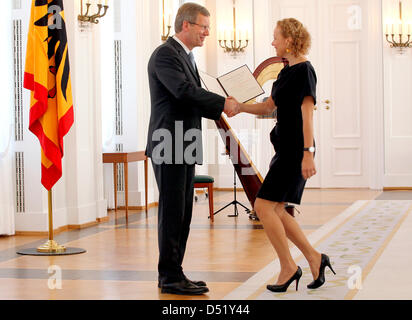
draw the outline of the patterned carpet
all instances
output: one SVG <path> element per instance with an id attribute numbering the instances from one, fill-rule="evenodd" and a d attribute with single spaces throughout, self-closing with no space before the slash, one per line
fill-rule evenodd
<path id="1" fill-rule="evenodd" d="M 276 282 L 279 265 L 278 261 L 270 265 L 273 271 L 271 275 L 267 267 L 259 275 L 249 281 L 254 282 L 254 286 L 250 284 L 238 289 L 241 294 L 236 298 L 264 300 L 338 300 L 351 299 L 356 295 L 355 280 L 365 279 L 382 252 L 407 216 L 412 210 L 412 200 L 374 200 L 359 204 L 355 204 L 356 208 L 355 213 L 345 220 L 341 219 L 342 223 L 327 230 L 322 230 L 324 239 L 317 243 L 313 241 L 314 237 L 309 237 L 310 242 L 315 244 L 318 251 L 328 254 L 331 260 L 336 276 L 327 268 L 326 275 L 327 282 L 324 286 L 316 290 L 310 290 L 305 287 L 313 280 L 309 266 L 302 255 L 297 255 L 296 248 L 294 258 L 298 258 L 297 264 L 301 266 L 303 273 L 299 287 L 299 291 L 295 291 L 295 284 L 291 285 L 286 293 L 274 293 L 266 290 L 266 284 Z M 228 296 L 232 298 L 237 295 L 236 290 Z M 245 289 L 249 287 L 253 289 L 246 294 Z M 255 281 L 261 281 L 258 285 Z"/>

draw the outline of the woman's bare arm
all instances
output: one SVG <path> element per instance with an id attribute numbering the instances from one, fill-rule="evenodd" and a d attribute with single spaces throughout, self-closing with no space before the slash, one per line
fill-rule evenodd
<path id="1" fill-rule="evenodd" d="M 304 98 L 302 105 L 303 129 L 304 139 L 304 147 L 308 148 L 313 146 L 314 137 L 313 128 L 313 122 L 314 102 L 313 97 L 308 96 Z"/>
<path id="2" fill-rule="evenodd" d="M 240 112 L 248 113 L 256 115 L 268 115 L 270 114 L 277 108 L 271 96 L 266 101 L 261 103 L 255 104 L 240 104 Z"/>
<path id="3" fill-rule="evenodd" d="M 304 147 L 306 148 L 313 147 L 314 137 L 313 123 L 314 101 L 313 97 L 309 96 L 304 98 L 302 105 L 303 128 L 304 142 Z M 309 152 L 304 152 L 304 155 L 302 163 L 302 175 L 306 180 L 313 176 L 317 173 L 314 161 L 314 155 Z"/>

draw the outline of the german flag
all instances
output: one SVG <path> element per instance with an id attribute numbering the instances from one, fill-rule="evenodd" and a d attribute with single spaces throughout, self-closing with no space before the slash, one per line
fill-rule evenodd
<path id="1" fill-rule="evenodd" d="M 63 138 L 69 131 L 74 122 L 74 115 L 68 49 L 66 27 L 64 17 L 63 0 L 32 0 L 31 14 L 28 37 L 24 83 L 24 87 L 31 91 L 29 130 L 39 138 L 41 148 L 42 184 L 47 190 L 51 189 L 62 176 Z"/>

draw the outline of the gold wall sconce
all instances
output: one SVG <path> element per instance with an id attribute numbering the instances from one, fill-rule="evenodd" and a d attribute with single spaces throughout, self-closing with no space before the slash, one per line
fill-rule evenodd
<path id="1" fill-rule="evenodd" d="M 165 18 L 165 0 L 162 0 L 162 32 L 161 39 L 164 43 L 169 38 L 171 29 L 171 14 L 168 15 L 168 20 L 167 25 L 166 27 Z M 167 27 L 167 31 L 166 33 L 166 29 Z"/>
<path id="2" fill-rule="evenodd" d="M 99 19 L 105 16 L 109 7 L 108 4 L 108 0 L 105 0 L 105 4 L 103 5 L 101 0 L 98 1 L 97 6 L 98 10 L 97 13 L 93 14 L 89 14 L 91 5 L 90 0 L 86 3 L 86 10 L 85 14 L 83 10 L 84 9 L 83 2 L 83 0 L 80 0 L 80 4 L 81 8 L 80 11 L 80 15 L 78 16 L 78 20 L 83 27 L 88 23 L 98 24 L 99 22 L 98 18 Z M 103 9 L 103 14 L 102 12 Z"/>
<path id="3" fill-rule="evenodd" d="M 404 50 L 412 47 L 411 39 L 411 23 L 405 24 L 402 19 L 402 1 L 399 1 L 399 22 L 397 23 L 386 24 L 386 39 L 389 44 L 391 48 L 397 48 L 402 55 Z M 398 36 L 396 40 L 396 36 Z M 406 38 L 407 35 L 407 40 Z"/>
<path id="4" fill-rule="evenodd" d="M 244 32 L 237 30 L 236 17 L 236 0 L 233 0 L 233 30 L 229 31 L 225 30 L 224 32 L 219 32 L 218 38 L 219 46 L 224 49 L 224 53 L 231 53 L 235 55 L 239 53 L 243 53 L 248 46 L 249 42 L 249 35 L 248 31 Z"/>

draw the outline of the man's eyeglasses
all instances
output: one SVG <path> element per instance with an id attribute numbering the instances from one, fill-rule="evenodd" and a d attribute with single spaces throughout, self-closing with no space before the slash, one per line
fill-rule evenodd
<path id="1" fill-rule="evenodd" d="M 210 26 L 208 26 L 202 25 L 197 23 L 189 22 L 189 24 L 196 25 L 200 27 L 205 31 L 209 31 L 211 30 Z"/>

